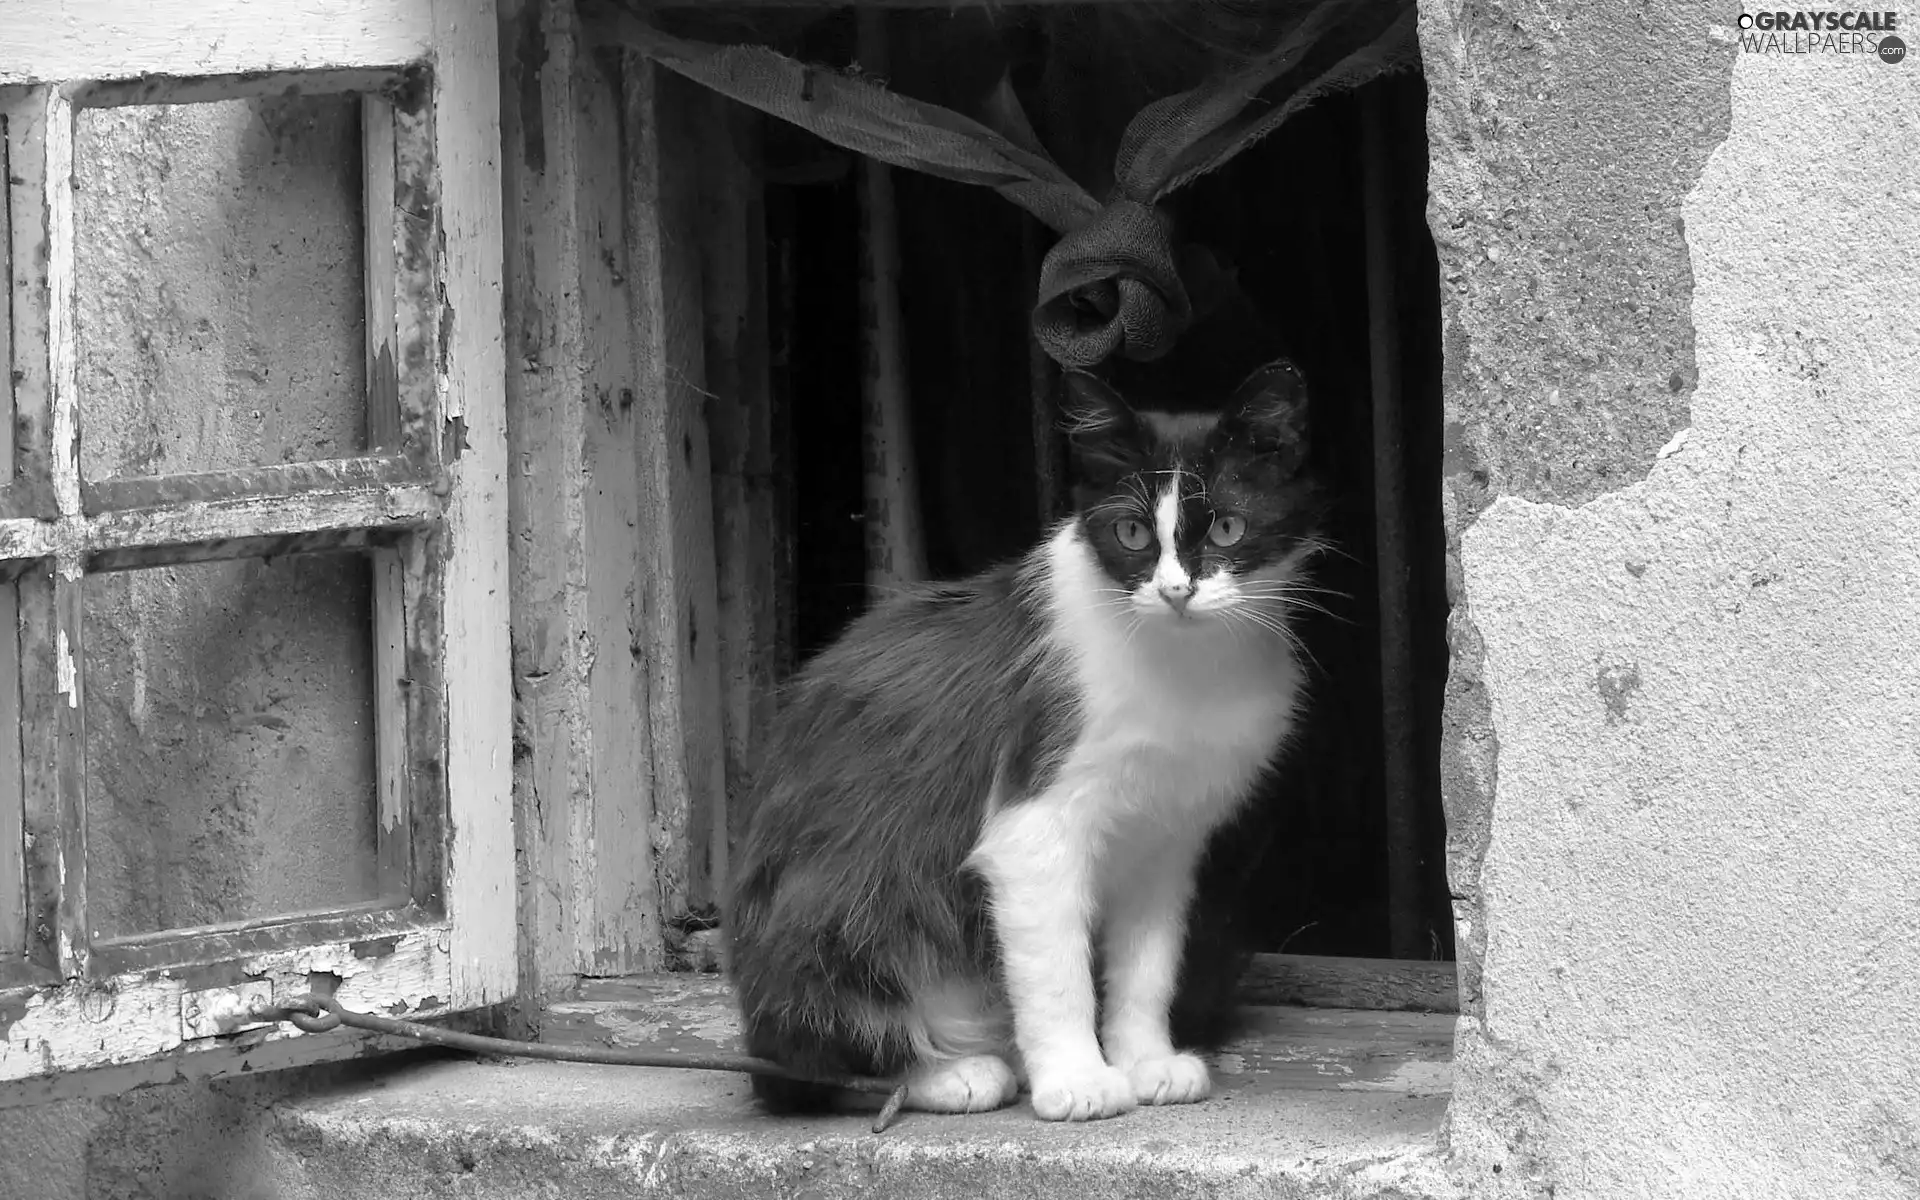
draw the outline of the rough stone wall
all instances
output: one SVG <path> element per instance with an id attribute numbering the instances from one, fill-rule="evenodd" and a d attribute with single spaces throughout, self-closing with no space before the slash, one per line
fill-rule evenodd
<path id="1" fill-rule="evenodd" d="M 1451 1142 L 1468 1191 L 1481 1196 L 1913 1196 L 1920 1185 L 1920 738 L 1920 271 L 1920 72 L 1868 56 L 1738 54 L 1729 6 L 1666 4 L 1461 5 L 1423 6 L 1434 159 L 1432 214 L 1447 309 L 1448 497 L 1456 596 L 1446 769 L 1454 858 L 1469 1006 L 1460 1028 Z"/>

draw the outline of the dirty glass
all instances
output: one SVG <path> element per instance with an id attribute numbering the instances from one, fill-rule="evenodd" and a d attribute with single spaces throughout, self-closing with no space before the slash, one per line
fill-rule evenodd
<path id="1" fill-rule="evenodd" d="M 86 577 L 84 641 L 89 915 L 96 936 L 106 938 L 328 908 L 377 897 L 372 565 L 365 554 L 341 553 L 194 564 Z"/>
<path id="2" fill-rule="evenodd" d="M 228 469 L 353 455 L 365 446 L 364 231 L 360 100 L 326 95 L 81 110 L 76 117 L 75 197 L 82 471 L 89 480 Z"/>

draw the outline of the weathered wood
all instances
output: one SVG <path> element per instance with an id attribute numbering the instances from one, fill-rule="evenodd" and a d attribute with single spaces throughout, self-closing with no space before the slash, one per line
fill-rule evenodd
<path id="1" fill-rule="evenodd" d="M 33 671 L 23 679 L 23 750 L 30 744 L 38 756 L 26 778 L 26 821 L 35 859 L 28 871 L 33 892 L 51 899 L 36 916 L 35 936 L 47 940 L 46 909 L 51 908 L 51 965 L 64 981 L 88 978 L 91 932 L 87 918 L 88 834 L 86 803 L 84 672 L 84 612 L 79 584 L 56 569 L 50 577 L 35 577 L 26 592 Z M 39 841 L 50 830 L 50 852 L 42 856 Z"/>
<path id="2" fill-rule="evenodd" d="M 26 958 L 27 922 L 24 844 L 24 799 L 18 738 L 0 736 L 0 964 Z M 9 582 L 0 584 L 0 730 L 17 729 L 20 717 L 17 586 Z M 13 384 L 10 379 L 0 389 L 0 482 L 11 484 L 15 460 Z M 15 276 L 11 208 L 6 192 L 0 192 L 0 264 L 5 264 L 5 278 L 10 281 Z M 9 109 L 0 104 L 0 182 L 11 177 L 11 156 L 6 128 L 12 117 Z M 0 319 L 0 370 L 11 371 L 14 358 L 12 321 Z"/>
<path id="3" fill-rule="evenodd" d="M 413 857 L 411 777 L 406 699 L 407 675 L 405 565 L 400 550 L 383 546 L 369 552 L 373 598 L 374 734 L 377 790 L 376 843 L 379 885 L 383 895 L 405 895 L 410 891 Z"/>
<path id="4" fill-rule="evenodd" d="M 299 70 L 182 77 L 154 75 L 73 83 L 62 88 L 76 108 L 179 104 L 307 95 L 316 96 L 359 93 L 378 98 L 410 94 L 421 86 L 425 76 L 421 67 L 374 67 L 314 71 Z"/>
<path id="5" fill-rule="evenodd" d="M 664 951 L 654 861 L 653 785 L 648 768 L 647 663 L 636 651 L 643 572 L 635 425 L 639 385 L 634 358 L 620 115 L 624 101 L 616 59 L 583 50 L 569 0 L 518 0 L 502 8 L 502 95 L 517 99 L 503 110 L 510 248 L 507 256 L 513 509 L 518 810 L 532 885 L 521 892 L 525 942 L 520 1003 L 531 1022 L 540 999 L 583 973 L 658 968 Z"/>
<path id="6" fill-rule="evenodd" d="M 364 445 L 370 453 L 384 452 L 409 471 L 418 469 L 405 456 L 390 454 L 401 447 L 399 383 L 394 348 L 397 338 L 396 291 L 399 287 L 395 222 L 397 155 L 394 105 L 385 96 L 367 95 L 361 100 L 364 242 L 362 281 L 366 329 L 364 370 L 367 390 Z M 376 774 L 378 801 L 376 835 L 379 876 L 382 894 L 409 894 L 413 884 L 413 786 L 409 763 L 414 736 L 407 724 L 406 563 L 399 551 L 384 547 L 371 552 L 374 627 L 373 634 Z"/>
<path id="7" fill-rule="evenodd" d="M 395 148 L 394 199 L 376 223 L 390 223 L 393 234 L 392 288 L 384 290 L 391 299 L 393 324 L 391 356 L 394 363 L 398 446 L 403 454 L 424 465 L 438 465 L 457 455 L 465 424 L 452 428 L 453 446 L 442 446 L 450 424 L 460 415 L 450 404 L 443 415 L 441 389 L 450 345 L 443 339 L 442 322 L 457 322 L 459 309 L 443 291 L 442 239 L 446 233 L 442 205 L 447 182 L 439 155 L 434 114 L 424 105 L 391 108 Z M 377 374 L 369 382 L 385 383 L 383 344 L 376 351 Z"/>
<path id="8" fill-rule="evenodd" d="M 588 674 L 594 657 L 584 649 L 589 567 L 584 553 L 586 413 L 574 369 L 582 361 L 581 314 L 577 298 L 581 256 L 574 202 L 578 173 L 572 133 L 575 75 L 572 5 L 566 0 L 504 0 L 500 7 L 502 117 L 508 430 L 513 462 L 508 476 L 513 634 L 515 812 L 526 869 L 517 899 L 522 936 L 517 1004 L 522 1024 L 533 1025 L 543 996 L 575 976 L 578 950 L 593 919 L 592 748 Z"/>
<path id="9" fill-rule="evenodd" d="M 1383 788 L 1389 948 L 1395 958 L 1417 959 L 1429 951 L 1421 882 L 1421 821 L 1414 703 L 1410 523 L 1405 484 L 1405 452 L 1400 377 L 1399 313 L 1394 278 L 1397 267 L 1391 229 L 1391 178 L 1383 102 L 1377 88 L 1360 91 L 1362 194 L 1370 352 L 1375 552 L 1378 597 Z"/>
<path id="10" fill-rule="evenodd" d="M 428 0 L 303 0 L 274 6 L 272 20 L 263 20 L 256 0 L 208 0 L 190 5 L 158 4 L 143 0 L 95 0 L 83 5 L 64 0 L 6 0 L 0 7 L 0 85 L 87 79 L 212 75 L 397 66 L 426 59 L 433 47 L 435 4 Z"/>
<path id="11" fill-rule="evenodd" d="M 192 981 L 264 977 L 282 1000 L 335 978 L 342 1002 L 366 1009 L 431 1012 L 496 1004 L 514 991 L 514 852 L 508 760 L 505 451 L 500 332 L 497 83 L 491 6 L 460 0 L 303 3 L 266 24 L 236 16 L 232 0 L 194 10 L 148 5 L 72 6 L 10 0 L 0 16 L 0 80 L 222 74 L 301 67 L 398 67 L 432 58 L 431 87 L 397 86 L 392 195 L 397 292 L 391 334 L 375 347 L 370 384 L 406 398 L 415 460 L 446 472 L 380 484 L 333 464 L 88 489 L 91 500 L 147 506 L 85 516 L 78 467 L 73 315 L 72 124 L 68 97 L 52 87 L 6 97 L 12 262 L 45 263 L 45 273 L 10 271 L 16 357 L 14 516 L 0 523 L 3 553 L 45 560 L 22 575 L 21 718 L 31 957 L 71 986 L 0 995 L 0 1079 L 18 1079 L 173 1054 L 183 1045 L 182 994 Z M 383 813 L 411 844 L 406 892 L 394 898 L 428 927 L 328 942 L 330 935 L 387 927 L 278 919 L 106 944 L 98 962 L 88 956 L 85 889 L 80 575 L 89 570 L 369 545 L 391 546 L 399 569 L 399 626 L 404 671 L 382 670 L 404 697 L 409 807 L 403 819 L 383 803 Z M 195 1071 L 238 1069 L 245 1059 L 224 1045 L 196 1061 Z M 313 1058 L 352 1054 L 353 1040 L 331 1035 L 314 1040 Z M 157 975 L 159 961 L 255 951 L 242 961 L 192 961 Z M 20 484 L 45 486 L 45 503 L 22 503 Z M 23 212 L 36 232 L 23 260 Z M 33 54 L 14 52 L 24 30 Z M 116 963 L 143 969 L 103 976 Z"/>
<path id="12" fill-rule="evenodd" d="M 338 942 L 359 944 L 358 953 L 374 956 L 385 952 L 381 941 L 429 927 L 439 918 L 398 896 L 322 912 L 283 915 L 266 920 L 239 921 L 216 926 L 162 931 L 99 941 L 92 947 L 95 973 L 113 975 L 194 966 L 193 978 L 203 986 L 216 986 L 221 980 L 219 967 L 207 964 L 236 963 L 253 956 L 308 945 Z M 228 981 L 238 983 L 243 977 L 236 970 Z"/>
<path id="13" fill-rule="evenodd" d="M 338 981 L 333 995 L 350 1008 L 432 1016 L 450 1008 L 449 987 L 456 974 L 443 927 L 393 934 L 371 945 L 359 939 L 267 950 L 236 961 L 162 974 L 134 973 L 101 977 L 91 984 L 0 997 L 0 1082 L 42 1079 L 58 1073 L 124 1064 L 182 1050 L 219 1056 L 221 1070 L 239 1070 L 243 1055 L 224 1042 L 191 1041 L 182 1034 L 181 1001 L 187 991 L 258 978 L 271 984 L 276 1002 L 311 992 L 316 977 Z M 250 1035 L 263 1041 L 293 1038 L 312 1041 L 321 1058 L 353 1054 L 354 1043 L 334 1033 L 306 1036 L 284 1025 Z"/>
<path id="14" fill-rule="evenodd" d="M 639 380 L 636 434 L 644 566 L 641 649 L 648 665 L 650 754 L 662 912 L 669 917 L 715 899 L 711 838 L 715 805 L 725 786 L 709 444 L 704 412 L 705 381 L 696 175 L 685 165 L 698 160 L 684 117 L 705 100 L 694 86 L 629 52 L 623 66 L 625 158 L 629 175 L 627 234 Z"/>
<path id="15" fill-rule="evenodd" d="M 1255 955 L 1240 984 L 1241 1001 L 1254 1004 L 1445 1013 L 1458 1012 L 1457 971 L 1454 962 L 1265 954 Z"/>
<path id="16" fill-rule="evenodd" d="M 0 738 L 0 961 L 26 957 L 28 924 L 24 840 L 24 793 L 22 784 L 20 739 L 9 734 Z M 18 588 L 15 583 L 0 584 L 0 730 L 10 731 L 21 727 Z"/>
<path id="17" fill-rule="evenodd" d="M 468 835 L 468 797 L 459 796 L 460 811 L 455 814 L 457 737 L 451 683 L 457 678 L 455 662 L 462 651 L 460 633 L 449 628 L 447 611 L 451 603 L 452 577 L 446 530 L 431 530 L 405 538 L 397 545 L 404 622 L 401 629 L 405 674 L 400 680 L 405 737 L 404 800 L 410 844 L 407 884 L 414 905 L 459 920 L 447 886 Z M 511 971 L 511 957 L 507 961 L 491 960 L 489 970 Z M 476 820 L 487 821 L 495 815 L 483 807 L 473 813 Z M 479 929 L 467 935 L 479 940 Z"/>
<path id="18" fill-rule="evenodd" d="M 0 1083 L 0 1110 L 47 1105 L 67 1100 L 108 1098 L 149 1086 L 290 1069 L 418 1050 L 418 1041 L 342 1028 L 322 1037 L 293 1037 L 263 1028 L 247 1030 L 215 1042 L 198 1040 L 146 1059 L 122 1065 L 97 1067 Z"/>
<path id="19" fill-rule="evenodd" d="M 590 793 L 579 799 L 590 806 L 581 825 L 589 840 L 591 911 L 574 951 L 574 970 L 590 974 L 655 969 L 664 956 L 663 905 L 655 868 L 657 792 L 649 771 L 648 706 L 650 663 L 635 651 L 647 576 L 644 492 L 638 445 L 646 385 L 633 348 L 635 271 L 627 231 L 627 183 L 620 118 L 624 101 L 617 56 L 582 52 L 569 8 L 567 37 L 575 39 L 572 103 L 575 193 L 565 217 L 577 230 L 577 272 L 569 286 L 578 303 L 579 356 L 558 356 L 551 366 L 573 385 L 567 402 L 584 411 L 582 537 L 585 561 Z M 549 154 L 565 154 L 569 147 L 556 144 Z"/>
<path id="20" fill-rule="evenodd" d="M 425 611 L 413 621 L 435 625 L 431 661 L 445 666 L 434 687 L 444 699 L 447 792 L 457 806 L 447 832 L 446 905 L 450 926 L 451 998 L 461 1008 L 496 1003 L 511 997 L 516 982 L 515 857 L 510 768 L 512 727 L 509 634 L 503 326 L 500 287 L 502 245 L 497 33 L 492 6 L 467 0 L 433 0 L 434 136 L 439 182 L 443 322 L 433 347 L 439 364 L 443 425 L 452 438 L 445 553 L 444 612 Z"/>
<path id="21" fill-rule="evenodd" d="M 45 461 L 56 511 L 61 517 L 76 517 L 80 510 L 78 359 L 78 339 L 75 288 L 77 273 L 72 185 L 74 120 L 70 102 L 56 89 L 41 92 L 40 130 L 44 159 L 42 182 L 46 228 L 45 280 L 47 417 L 51 440 Z M 68 559 L 60 564 L 61 572 L 77 574 L 78 563 Z"/>
<path id="22" fill-rule="evenodd" d="M 774 492 L 766 278 L 766 216 L 759 170 L 760 118 L 753 111 L 715 98 L 702 109 L 702 248 L 713 482 L 721 670 L 724 697 L 726 788 L 714 823 L 716 878 L 724 879 L 757 752 L 773 712 L 777 674 L 776 554 L 783 535 Z"/>
<path id="23" fill-rule="evenodd" d="M 866 578 L 870 593 L 883 594 L 926 577 L 927 564 L 911 418 L 905 332 L 899 297 L 900 255 L 897 211 L 890 166 L 865 157 L 858 163 L 860 207 L 859 300 L 863 346 L 862 396 Z M 885 78 L 889 60 L 883 13 L 864 9 L 857 14 L 857 54 L 863 70 Z"/>
<path id="24" fill-rule="evenodd" d="M 424 481 L 417 465 L 394 454 L 332 460 L 300 462 L 234 470 L 125 478 L 81 484 L 82 509 L 90 515 L 111 511 L 144 509 L 265 497 L 286 497 L 357 491 L 380 485 Z"/>
<path id="25" fill-rule="evenodd" d="M 45 266 L 52 254 L 48 242 L 45 121 L 47 89 L 26 89 L 0 94 L 0 110 L 5 116 L 7 147 L 7 206 L 10 210 L 8 287 L 11 301 L 10 335 L 13 349 L 9 361 L 13 393 L 12 454 L 7 464 L 13 477 L 8 486 L 9 515 L 52 517 L 55 513 L 47 455 L 51 415 L 50 359 L 46 351 L 52 338 Z"/>
<path id="26" fill-rule="evenodd" d="M 397 364 L 393 350 L 397 340 L 396 290 L 399 285 L 396 241 L 397 153 L 394 105 L 386 97 L 364 96 L 361 105 L 364 221 L 363 288 L 366 326 L 364 363 L 367 397 L 365 448 L 368 453 L 393 452 L 401 446 Z"/>
<path id="27" fill-rule="evenodd" d="M 384 535 L 424 528 L 441 515 L 443 503 L 429 486 L 415 484 L 361 487 L 349 491 L 239 498 L 180 507 L 106 512 L 88 520 L 55 528 L 55 553 L 82 555 L 89 570 L 107 570 L 174 562 L 199 561 L 371 544 Z"/>
<path id="28" fill-rule="evenodd" d="M 254 558 L 270 559 L 306 554 L 374 550 L 400 544 L 410 530 L 405 523 L 382 528 L 350 528 L 237 537 L 214 542 L 163 542 L 157 545 L 136 545 L 101 551 L 87 557 L 87 572 L 94 573 Z"/>
<path id="29" fill-rule="evenodd" d="M 84 860 L 83 846 L 69 843 L 69 831 L 63 819 L 64 795 L 62 744 L 65 724 L 79 715 L 61 692 L 63 647 L 59 639 L 53 571 L 45 564 L 18 582 L 21 622 L 19 629 L 20 738 L 22 759 L 23 824 L 25 833 L 26 951 L 29 960 L 55 979 L 64 978 L 60 951 L 61 903 L 68 859 Z M 64 660 L 67 675 L 74 673 L 76 660 L 69 653 Z"/>

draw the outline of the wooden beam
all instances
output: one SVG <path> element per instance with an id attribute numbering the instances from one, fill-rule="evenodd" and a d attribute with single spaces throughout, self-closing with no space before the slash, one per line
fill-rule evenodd
<path id="1" fill-rule="evenodd" d="M 890 167 L 869 157 L 858 163 L 860 208 L 859 299 L 863 342 L 862 431 L 865 484 L 866 574 L 869 591 L 877 597 L 927 577 L 926 549 L 912 427 L 905 335 L 899 297 L 900 258 L 897 208 Z M 857 54 L 864 70 L 885 78 L 889 62 L 884 14 L 864 9 L 857 14 Z"/>
<path id="2" fill-rule="evenodd" d="M 440 517 L 443 504 L 429 485 L 368 486 L 334 493 L 240 498 L 177 507 L 103 513 L 84 522 L 84 531 L 72 540 L 56 532 L 55 552 L 82 554 L 89 570 L 107 570 L 174 562 L 188 562 L 380 543 L 383 536 L 427 527 Z"/>
<path id="3" fill-rule="evenodd" d="M 1268 954 L 1255 955 L 1240 984 L 1240 1000 L 1247 1004 L 1450 1013 L 1458 1013 L 1457 967 L 1454 962 Z"/>
<path id="4" fill-rule="evenodd" d="M 695 145 L 686 118 L 710 99 L 702 90 L 630 52 L 624 62 L 625 160 L 629 174 L 627 236 L 639 381 L 635 441 L 640 487 L 643 582 L 640 647 L 648 666 L 648 728 L 660 889 L 666 919 L 717 901 L 722 886 L 715 876 L 717 839 L 709 836 L 725 786 L 717 595 L 699 249 L 696 173 L 688 168 L 706 149 Z"/>
<path id="5" fill-rule="evenodd" d="M 93 948 L 95 973 L 109 975 L 240 960 L 266 953 L 312 944 L 379 941 L 433 925 L 437 918 L 397 896 L 337 910 L 237 922 L 217 927 L 167 930 L 99 941 Z M 368 947 L 366 953 L 378 953 L 381 947 Z"/>
<path id="6" fill-rule="evenodd" d="M 540 1000 L 580 975 L 658 969 L 664 962 L 662 903 L 655 870 L 655 784 L 650 766 L 649 659 L 641 652 L 647 576 L 638 451 L 641 382 L 636 361 L 621 116 L 625 102 L 618 57 L 586 51 L 569 0 L 513 0 L 501 9 L 502 81 L 508 244 L 509 419 L 511 423 L 517 810 L 529 880 L 523 890 L 522 1022 L 536 1022 Z"/>
<path id="7" fill-rule="evenodd" d="M 430 36 L 434 59 L 431 121 L 439 270 L 434 303 L 442 314 L 429 347 L 437 427 L 449 480 L 445 532 L 438 545 L 417 547 L 444 560 L 444 585 L 408 615 L 413 634 L 426 649 L 422 669 L 444 664 L 444 673 L 410 689 L 410 719 L 445 735 L 444 787 L 459 806 L 447 828 L 424 830 L 451 855 L 444 872 L 452 1001 L 463 1008 L 490 1005 L 511 998 L 516 986 L 515 848 L 511 788 L 512 727 L 507 554 L 507 448 L 501 276 L 502 233 L 497 31 L 490 7 L 465 0 L 432 0 Z M 396 107 L 397 177 L 406 188 L 407 113 Z M 403 333 L 398 361 L 407 370 L 411 349 Z M 407 253 L 401 253 L 399 269 L 410 271 Z M 270 30 L 276 23 L 255 21 L 250 26 Z M 382 8 L 412 8 L 418 0 Z"/>
<path id="8" fill-rule="evenodd" d="M 320 496 L 394 484 L 429 482 L 415 464 L 397 455 L 372 455 L 341 459 L 300 462 L 233 470 L 136 477 L 81 483 L 82 508 L 87 514 L 166 507 L 264 497 Z"/>
<path id="9" fill-rule="evenodd" d="M 739 832 L 754 763 L 773 712 L 778 673 L 777 561 L 788 532 L 781 525 L 774 484 L 764 188 L 760 172 L 761 118 L 754 111 L 716 99 L 701 111 L 703 135 L 701 245 L 703 266 L 715 530 L 720 647 L 725 729 L 726 779 L 723 808 L 713 823 L 715 878 L 727 879 L 730 843 Z"/>
<path id="10" fill-rule="evenodd" d="M 586 726 L 590 735 L 590 791 L 579 827 L 591 840 L 591 872 L 578 888 L 591 902 L 574 951 L 574 970 L 585 974 L 655 969 L 665 960 L 664 909 L 655 863 L 659 794 L 650 769 L 650 661 L 637 651 L 649 570 L 641 445 L 646 377 L 635 349 L 635 289 L 641 284 L 628 231 L 628 172 L 621 119 L 625 100 L 618 55 L 586 53 L 574 46 L 570 146 L 566 141 L 569 117 L 554 111 L 550 124 L 549 169 L 567 170 L 554 156 L 572 154 L 573 186 L 559 198 L 579 250 L 574 280 L 580 358 L 552 364 L 572 373 L 573 405 L 581 411 L 583 485 L 580 545 L 585 560 Z M 577 22 L 568 11 L 566 35 L 577 38 Z"/>
<path id="11" fill-rule="evenodd" d="M 397 150 L 394 104 L 383 95 L 365 95 L 361 101 L 364 237 L 362 269 L 365 401 L 363 449 L 370 455 L 413 468 L 413 463 L 402 454 L 398 368 L 393 352 L 397 337 L 396 293 L 399 285 L 396 242 Z M 370 554 L 373 600 L 374 731 L 377 792 L 376 849 L 380 887 L 384 894 L 406 894 L 412 889 L 414 789 L 409 765 L 412 736 L 407 726 L 407 570 L 404 556 L 395 548 L 378 548 Z"/>
<path id="12" fill-rule="evenodd" d="M 425 60 L 433 48 L 433 0 L 309 0 L 275 5 L 268 21 L 255 0 L 206 0 L 193 6 L 153 5 L 144 0 L 6 0 L 0 7 L 0 85 L 163 76 L 177 77 L 398 66 Z"/>
<path id="13" fill-rule="evenodd" d="M 518 899 L 521 940 L 516 1023 L 531 1030 L 546 994 L 573 979 L 594 918 L 591 750 L 588 675 L 595 656 L 587 632 L 588 568 L 583 544 L 588 480 L 583 463 L 587 411 L 573 369 L 584 358 L 578 290 L 580 250 L 575 205 L 579 160 L 574 146 L 575 88 L 592 64 L 576 64 L 572 5 L 566 0 L 503 0 L 499 8 L 505 259 L 510 587 L 513 634 L 515 816 L 524 866 Z"/>
<path id="14" fill-rule="evenodd" d="M 424 81 L 424 67 L 351 68 L 316 72 L 302 70 L 187 77 L 160 75 L 71 83 L 63 89 L 76 108 L 179 104 L 300 96 L 317 96 L 362 93 L 377 99 L 416 92 Z"/>
<path id="15" fill-rule="evenodd" d="M 24 800 L 19 739 L 0 736 L 0 964 L 25 959 L 27 943 L 27 906 L 24 843 Z M 13 582 L 0 583 L 0 730 L 14 730 L 20 721 L 18 590 Z M 7 372 L 7 381 L 0 388 L 0 483 L 12 484 L 15 460 L 15 411 L 11 378 L 15 360 L 12 319 L 0 319 L 0 372 Z M 12 155 L 8 129 L 14 117 L 8 108 L 0 107 L 0 254 L 8 300 L 16 272 L 11 201 Z M 21 178 L 22 188 L 31 186 L 32 180 Z"/>
<path id="16" fill-rule="evenodd" d="M 9 515 L 55 517 L 47 454 L 49 445 L 52 389 L 48 373 L 51 364 L 46 349 L 52 338 L 46 266 L 52 253 L 48 238 L 45 122 L 47 89 L 30 89 L 0 96 L 0 113 L 4 113 L 7 145 L 6 187 L 10 219 L 7 287 L 10 293 L 10 341 L 13 349 L 6 364 L 11 373 L 12 419 L 8 439 L 12 452 L 0 473 L 9 476 Z"/>

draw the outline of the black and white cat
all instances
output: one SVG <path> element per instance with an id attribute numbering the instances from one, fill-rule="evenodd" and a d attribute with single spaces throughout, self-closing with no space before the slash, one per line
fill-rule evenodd
<path id="1" fill-rule="evenodd" d="M 1109 1118 L 1143 1104 L 1196 1102 L 1210 1087 L 1205 1064 L 1173 1046 L 1168 1024 L 1198 860 L 1208 836 L 1243 803 L 1290 731 L 1303 679 L 1288 621 L 1317 541 L 1321 496 L 1306 468 L 1305 383 L 1284 360 L 1254 373 L 1217 414 L 1139 413 L 1094 376 L 1070 372 L 1065 382 L 1076 471 L 1075 512 L 1022 560 L 962 582 L 929 586 L 881 602 L 796 675 L 766 748 L 728 910 L 730 962 L 751 1051 L 808 1074 L 905 1077 L 910 1108 L 977 1112 L 1013 1102 L 1024 1077 L 1043 1120 Z M 756 1092 L 774 1108 L 810 1107 L 830 1099 L 818 1086 L 756 1077 Z"/>

